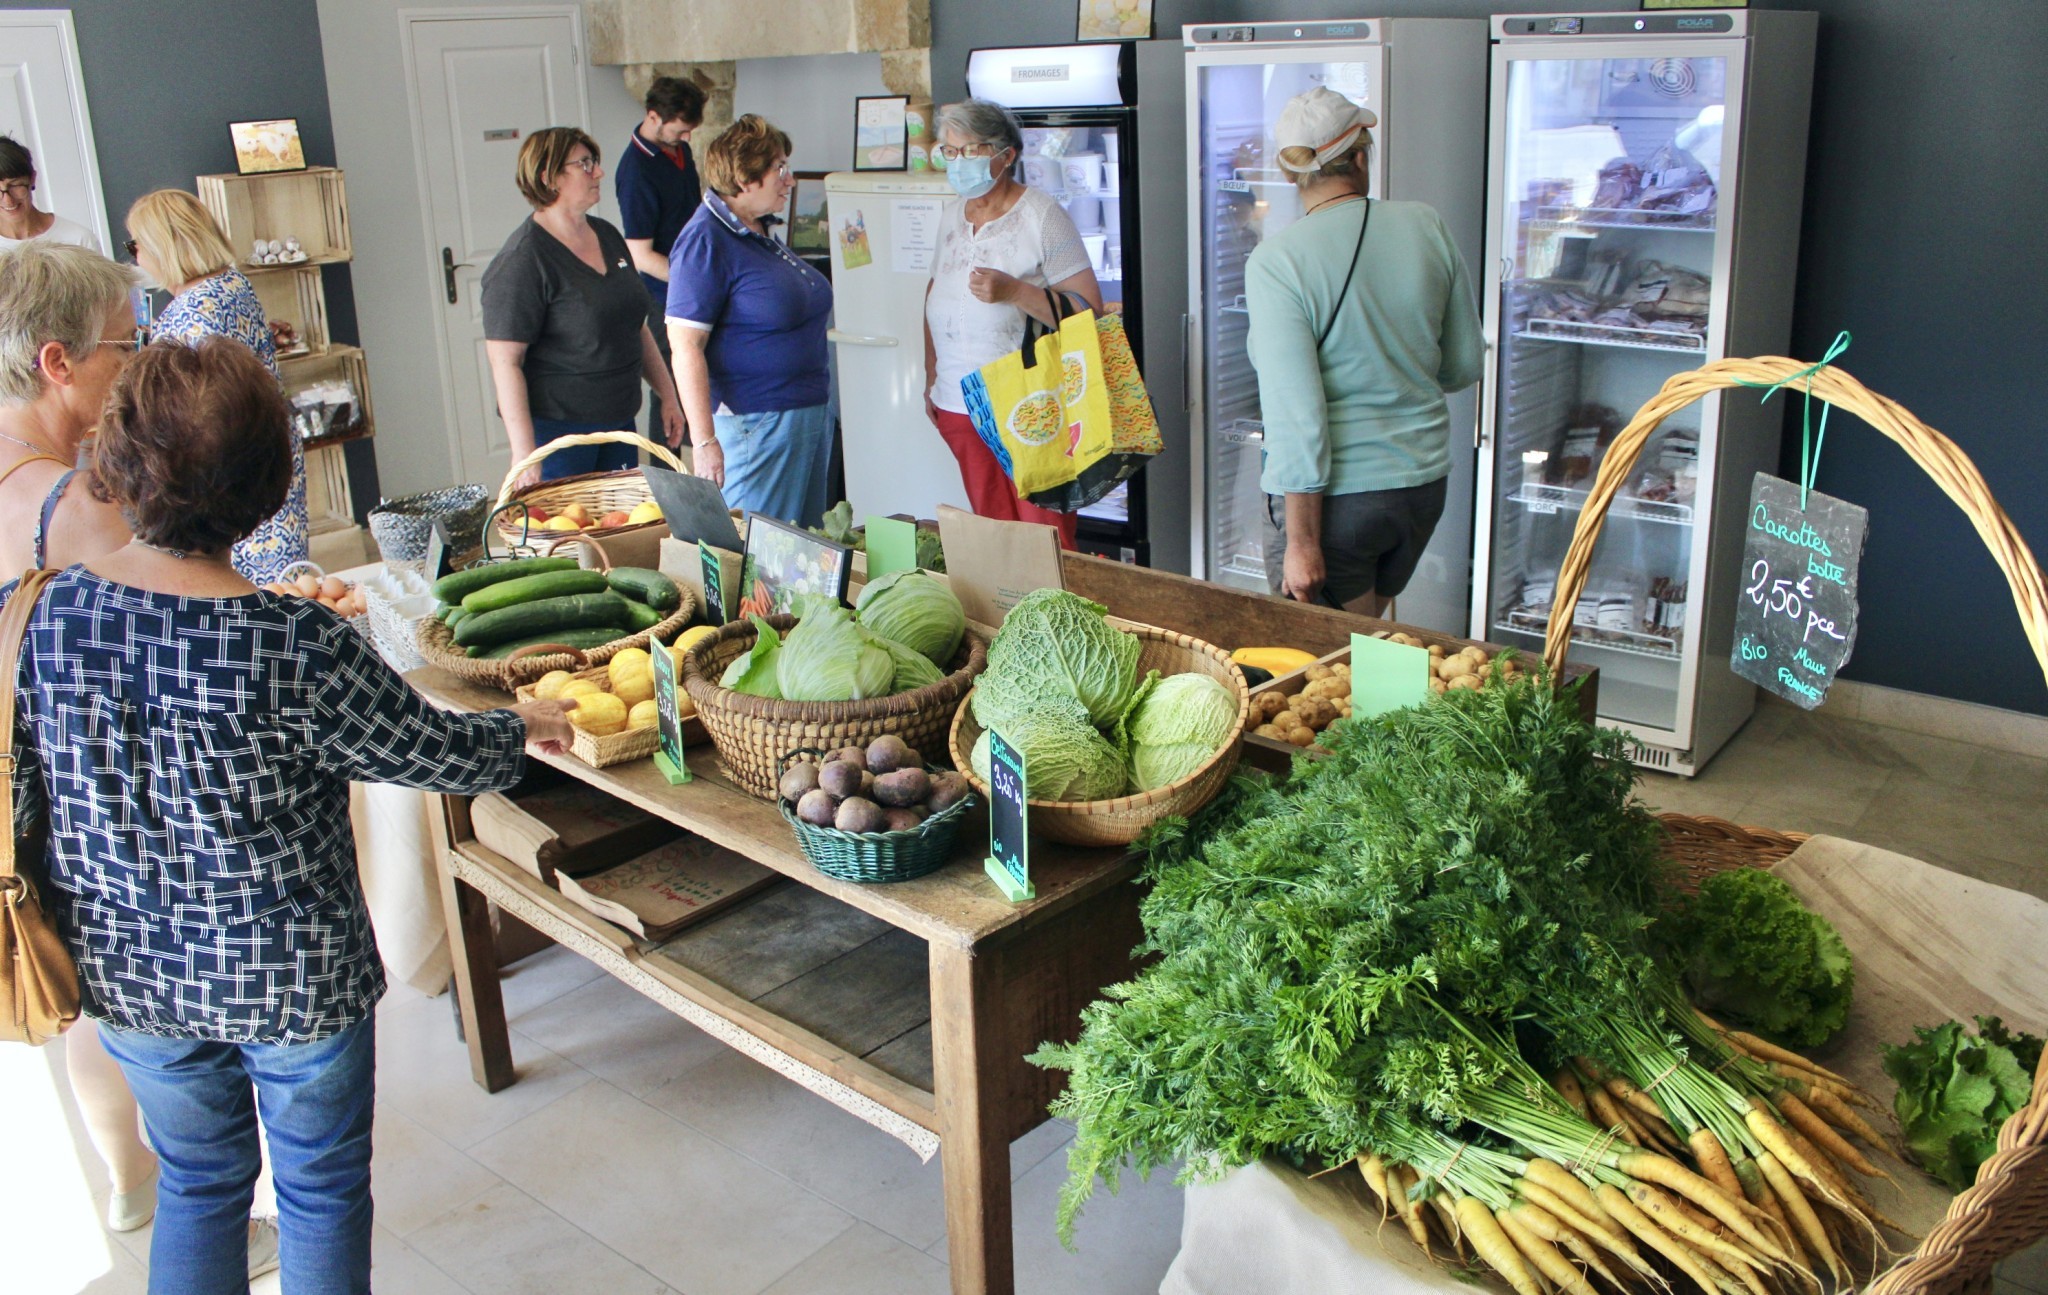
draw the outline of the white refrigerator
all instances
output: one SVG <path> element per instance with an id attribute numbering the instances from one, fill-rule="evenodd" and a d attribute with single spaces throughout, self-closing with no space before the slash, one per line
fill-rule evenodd
<path id="1" fill-rule="evenodd" d="M 1554 607 L 1556 574 L 1609 441 L 1670 376 L 1725 357 L 1786 353 L 1798 246 L 1816 22 L 1811 12 L 1690 11 L 1506 16 L 1494 18 L 1485 327 L 1495 352 L 1482 421 L 1471 634 L 1540 654 Z M 1728 665 L 1746 504 L 1755 471 L 1776 471 L 1786 401 L 1738 390 L 1715 394 L 1667 418 L 1609 508 L 1585 590 L 1573 608 L 1572 659 L 1600 667 L 1599 716 L 1632 736 L 1639 765 L 1694 774 L 1752 713 L 1755 690 Z"/>
<path id="2" fill-rule="evenodd" d="M 932 519 L 939 504 L 969 507 L 954 455 L 925 415 L 924 306 L 940 211 L 955 196 L 941 173 L 833 173 L 826 178 L 835 322 L 827 336 L 834 345 L 846 490 L 857 523 L 871 515 L 903 514 Z"/>
<path id="3" fill-rule="evenodd" d="M 1265 593 L 1265 497 L 1260 487 L 1264 437 L 1257 382 L 1246 348 L 1245 263 L 1255 247 L 1300 217 L 1303 209 L 1291 178 L 1277 167 L 1274 129 L 1288 99 L 1320 85 L 1376 112 L 1369 192 L 1376 198 L 1427 202 L 1444 218 L 1473 277 L 1479 276 L 1485 131 L 1486 24 L 1478 19 L 1399 19 L 1187 25 L 1183 30 L 1187 94 L 1188 410 L 1194 443 L 1191 486 L 1193 575 Z M 1451 466 L 1446 507 L 1413 579 L 1396 603 L 1399 619 L 1451 633 L 1464 628 L 1470 580 L 1476 395 L 1470 389 L 1450 397 Z"/>

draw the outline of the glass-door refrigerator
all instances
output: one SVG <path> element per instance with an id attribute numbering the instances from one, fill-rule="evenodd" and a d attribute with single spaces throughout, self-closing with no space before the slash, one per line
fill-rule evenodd
<path id="1" fill-rule="evenodd" d="M 1754 472 L 1776 471 L 1784 405 L 1745 391 L 1715 394 L 1667 418 L 1610 506 L 1586 587 L 1572 609 L 1553 608 L 1558 569 L 1608 443 L 1670 376 L 1727 356 L 1783 354 L 1788 342 L 1807 136 L 1815 15 L 1795 12 L 1683 11 L 1494 17 L 1484 324 L 1495 361 L 1482 415 L 1471 635 L 1539 653 L 1552 615 L 1573 617 L 1572 658 L 1598 666 L 1601 720 L 1630 733 L 1639 765 L 1694 774 L 1752 713 L 1755 690 L 1732 673 L 1728 660 L 1745 510 Z"/>
<path id="2" fill-rule="evenodd" d="M 1121 314 L 1135 354 L 1143 357 L 1146 325 L 1140 292 L 1139 220 L 1136 133 L 1137 76 L 1135 50 L 1129 41 L 1058 46 L 986 48 L 970 52 L 966 77 L 969 94 L 1011 107 L 1023 128 L 1022 180 L 1053 195 L 1073 219 L 1109 309 Z M 1122 483 L 1100 501 L 1080 511 L 1077 538 L 1082 550 L 1142 565 L 1151 565 L 1146 482 L 1149 466 Z"/>
<path id="3" fill-rule="evenodd" d="M 1194 437 L 1191 510 L 1193 575 L 1265 593 L 1266 499 L 1260 487 L 1264 435 L 1257 380 L 1246 349 L 1245 263 L 1254 248 L 1304 214 L 1293 181 L 1277 164 L 1274 129 L 1288 99 L 1320 85 L 1344 95 L 1378 115 L 1369 180 L 1371 197 L 1428 202 L 1443 216 L 1475 281 L 1481 244 L 1486 26 L 1477 19 L 1364 19 L 1190 26 L 1183 28 L 1188 100 L 1189 422 Z M 1415 576 L 1396 604 L 1401 620 L 1455 633 L 1463 629 L 1469 603 L 1476 394 L 1468 390 L 1451 397 L 1451 459 L 1446 508 Z"/>

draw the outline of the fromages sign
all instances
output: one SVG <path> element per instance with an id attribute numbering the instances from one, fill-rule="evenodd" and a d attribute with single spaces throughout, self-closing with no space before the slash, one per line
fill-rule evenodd
<path id="1" fill-rule="evenodd" d="M 1731 663 L 1735 673 L 1809 710 L 1820 705 L 1828 688 L 1853 649 L 1856 630 L 1858 569 L 1868 529 L 1868 510 L 1809 490 L 1803 505 L 1797 484 L 1761 472 L 1755 476 L 1748 510 Z"/>

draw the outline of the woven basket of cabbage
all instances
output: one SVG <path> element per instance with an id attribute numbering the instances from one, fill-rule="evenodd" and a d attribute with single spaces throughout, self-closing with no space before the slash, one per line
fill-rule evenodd
<path id="1" fill-rule="evenodd" d="M 1031 797 L 1027 802 L 1030 829 L 1053 841 L 1080 846 L 1122 846 L 1135 841 L 1146 829 L 1165 817 L 1192 814 L 1219 793 L 1239 761 L 1245 716 L 1249 713 L 1250 690 L 1245 678 L 1223 649 L 1184 634 L 1109 617 L 1107 623 L 1135 637 L 1140 645 L 1135 676 L 1141 680 L 1154 669 L 1164 678 L 1193 673 L 1206 675 L 1224 686 L 1237 703 L 1232 727 L 1210 756 L 1186 774 L 1164 785 L 1108 799 L 1064 801 Z M 984 799 L 990 794 L 987 782 L 975 770 L 971 755 L 984 730 L 975 717 L 971 692 L 967 704 L 960 705 L 952 726 L 950 744 L 954 763 Z"/>
<path id="2" fill-rule="evenodd" d="M 851 701 L 800 701 L 753 695 L 720 685 L 730 665 L 755 649 L 759 635 L 752 619 L 731 623 L 693 645 L 684 660 L 683 684 L 718 752 L 722 768 L 735 784 L 762 799 L 775 799 L 782 755 L 803 748 L 831 749 L 894 734 L 929 759 L 942 759 L 953 713 L 986 663 L 987 641 L 968 628 L 939 681 L 899 693 Z M 764 620 L 778 636 L 785 636 L 798 624 L 795 617 L 777 614 Z"/>

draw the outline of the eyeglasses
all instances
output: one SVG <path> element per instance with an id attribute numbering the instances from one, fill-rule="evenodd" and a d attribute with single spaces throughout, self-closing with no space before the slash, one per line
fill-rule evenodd
<path id="1" fill-rule="evenodd" d="M 33 180 L 13 180 L 0 182 L 0 193 L 8 193 L 13 194 L 20 198 L 26 198 L 33 190 Z"/>
<path id="2" fill-rule="evenodd" d="M 949 162 L 965 158 L 991 157 L 998 152 L 1003 151 L 1006 146 L 998 146 L 986 143 L 963 146 L 939 145 L 936 151 L 940 157 Z"/>
<path id="3" fill-rule="evenodd" d="M 594 174 L 599 164 L 596 158 L 587 156 L 569 160 L 564 166 L 564 170 L 572 168 L 580 170 L 586 177 Z"/>
<path id="4" fill-rule="evenodd" d="M 137 240 L 131 238 L 124 242 L 124 247 L 128 255 L 132 258 L 139 256 L 139 244 Z"/>
<path id="5" fill-rule="evenodd" d="M 151 332 L 147 327 L 137 326 L 128 337 L 101 338 L 95 349 L 108 347 L 134 352 L 148 345 L 151 340 Z M 40 353 L 31 362 L 32 371 L 40 371 Z"/>

